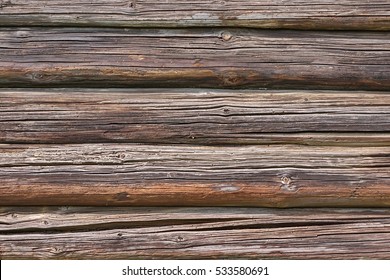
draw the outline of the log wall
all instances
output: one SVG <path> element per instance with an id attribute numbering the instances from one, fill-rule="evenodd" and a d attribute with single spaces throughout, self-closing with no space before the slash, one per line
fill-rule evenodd
<path id="1" fill-rule="evenodd" d="M 390 259 L 390 2 L 383 0 L 326 0 L 316 3 L 306 0 L 244 1 L 184 0 L 152 1 L 94 0 L 44 1 L 0 0 L 0 259 L 206 259 L 210 258 L 273 259 Z"/>

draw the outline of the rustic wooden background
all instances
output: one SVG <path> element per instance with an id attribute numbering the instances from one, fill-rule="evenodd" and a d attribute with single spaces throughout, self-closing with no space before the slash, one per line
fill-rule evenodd
<path id="1" fill-rule="evenodd" d="M 0 259 L 84 259 L 191 258 L 390 259 L 390 2 L 386 0 L 326 0 L 316 3 L 305 0 L 179 0 L 156 1 L 142 0 L 47 0 L 0 0 Z"/>

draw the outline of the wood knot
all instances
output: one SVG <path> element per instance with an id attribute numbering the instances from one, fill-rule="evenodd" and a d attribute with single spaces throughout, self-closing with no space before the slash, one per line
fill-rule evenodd
<path id="1" fill-rule="evenodd" d="M 50 252 L 54 254 L 61 254 L 63 253 L 63 249 L 59 247 L 52 247 L 51 249 L 50 247 Z"/>
<path id="2" fill-rule="evenodd" d="M 287 176 L 283 176 L 280 178 L 281 182 L 281 187 L 280 185 L 281 190 L 290 192 L 294 192 L 298 190 L 297 186 L 294 184 L 293 183 L 291 178 Z"/>
<path id="3" fill-rule="evenodd" d="M 27 31 L 19 30 L 18 32 L 17 30 L 15 34 L 17 38 L 25 38 L 29 36 L 29 32 Z"/>
<path id="4" fill-rule="evenodd" d="M 290 178 L 286 176 L 282 176 L 281 179 L 282 184 L 286 185 L 291 183 L 291 179 Z"/>
<path id="5" fill-rule="evenodd" d="M 184 240 L 185 239 L 181 236 L 178 236 L 177 238 L 177 242 L 183 242 Z"/>
<path id="6" fill-rule="evenodd" d="M 354 187 L 354 188 L 351 193 L 350 197 L 352 198 L 356 198 L 360 196 L 360 187 Z"/>
<path id="7" fill-rule="evenodd" d="M 232 38 L 232 34 L 229 32 L 224 31 L 224 32 L 221 33 L 219 37 L 221 39 L 224 41 L 228 41 Z"/>
<path id="8" fill-rule="evenodd" d="M 117 193 L 115 197 L 117 201 L 124 201 L 128 199 L 128 193 L 126 192 L 119 192 L 121 193 Z"/>
<path id="9" fill-rule="evenodd" d="M 45 78 L 44 74 L 37 72 L 36 73 L 32 73 L 27 76 L 33 81 L 38 81 L 38 82 L 44 79 Z"/>
<path id="10" fill-rule="evenodd" d="M 46 220 L 44 220 L 43 223 L 44 225 L 48 225 L 50 223 Z"/>
<path id="11" fill-rule="evenodd" d="M 2 9 L 8 6 L 12 6 L 12 4 L 11 0 L 0 0 L 0 9 Z"/>
<path id="12" fill-rule="evenodd" d="M 244 79 L 241 75 L 234 71 L 227 71 L 220 74 L 220 79 L 222 82 L 224 86 L 236 86 L 242 84 L 242 83 Z"/>
<path id="13" fill-rule="evenodd" d="M 136 5 L 136 0 L 131 0 L 133 1 L 129 1 L 128 6 L 128 8 L 133 9 L 135 9 Z"/>

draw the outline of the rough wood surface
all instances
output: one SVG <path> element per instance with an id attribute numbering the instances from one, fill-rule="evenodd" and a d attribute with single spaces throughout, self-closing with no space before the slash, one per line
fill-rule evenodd
<path id="1" fill-rule="evenodd" d="M 301 259 L 390 259 L 390 209 L 292 209 L 284 210 L 253 208 L 83 208 L 62 207 L 25 208 L 0 208 L 0 259 L 145 259 L 212 258 Z"/>
<path id="2" fill-rule="evenodd" d="M 69 143 L 118 142 L 210 144 L 305 144 L 309 145 L 390 146 L 390 93 L 382 92 L 360 92 L 297 91 L 199 90 L 177 89 L 106 89 L 102 90 L 96 89 L 83 90 L 77 89 L 38 89 L 34 90 L 2 89 L 0 93 L 0 143 Z"/>
<path id="3" fill-rule="evenodd" d="M 226 87 L 338 89 L 349 89 L 390 90 L 390 33 L 378 32 L 341 32 L 269 31 L 250 29 L 125 29 L 61 28 L 1 28 L 0 33 L 0 86 L 21 87 L 43 86 L 122 87 L 134 86 L 149 87 Z"/>
<path id="4" fill-rule="evenodd" d="M 2 144 L 0 148 L 0 205 L 117 205 L 140 206 L 252 206 L 287 207 L 332 206 L 368 206 L 377 207 L 390 206 L 390 147 L 374 147 L 358 148 L 336 147 L 272 146 L 215 147 L 176 145 L 178 146 L 113 144 L 57 145 L 12 145 Z"/>
<path id="5" fill-rule="evenodd" d="M 0 259 L 191 259 L 195 258 L 374 259 L 390 259 L 390 207 L 390 183 L 390 31 L 390 13 L 390 2 L 386 0 L 325 0 L 313 3 L 306 0 L 230 0 L 178 0 L 156 1 L 134 0 L 96 0 L 44 1 L 0 0 Z M 362 209 L 306 208 L 301 207 L 367 207 Z M 173 206 L 198 206 L 198 208 L 169 208 Z M 275 207 L 273 209 L 238 207 Z M 106 206 L 101 208 L 72 206 Z M 237 206 L 224 209 L 217 206 Z"/>
<path id="6" fill-rule="evenodd" d="M 8 26 L 26 26 L 31 25 L 54 26 L 78 26 L 171 27 L 228 26 L 267 28 L 320 29 L 390 30 L 390 3 L 386 0 L 323 0 L 315 2 L 306 0 L 293 0 L 289 1 L 281 0 L 257 0 L 253 1 L 245 0 L 189 0 L 185 1 L 181 0 L 156 1 L 144 0 L 75 0 L 65 1 L 53 0 L 49 1 L 33 0 L 0 0 L 0 24 Z"/>

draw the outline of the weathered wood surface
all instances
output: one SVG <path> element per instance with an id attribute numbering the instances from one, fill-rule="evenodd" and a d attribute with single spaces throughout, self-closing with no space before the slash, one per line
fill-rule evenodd
<path id="1" fill-rule="evenodd" d="M 60 86 L 103 87 L 226 87 L 285 88 L 385 90 L 390 89 L 390 33 L 378 32 L 341 32 L 269 31 L 250 29 L 151 29 L 35 28 L 2 28 L 0 32 L 0 86 L 5 87 Z"/>
<path id="2" fill-rule="evenodd" d="M 0 148 L 0 205 L 117 205 L 140 206 L 257 206 L 280 207 L 343 206 L 368 206 L 377 207 L 390 206 L 390 147 L 365 147 L 350 148 L 344 147 L 266 146 L 220 147 L 173 145 L 88 144 L 82 145 L 12 145 L 2 144 Z"/>
<path id="3" fill-rule="evenodd" d="M 349 145 L 370 146 L 390 145 L 390 93 L 378 92 L 279 91 L 217 90 L 161 89 L 91 89 L 87 90 L 73 89 L 38 89 L 34 90 L 2 89 L 0 93 L 0 143 L 79 143 L 104 142 L 219 144 L 280 144 L 291 143 L 313 145 Z"/>
<path id="4" fill-rule="evenodd" d="M 201 258 L 312 259 L 390 259 L 390 209 L 292 209 L 284 210 L 253 208 L 94 208 L 51 207 L 36 208 L 4 208 L 0 209 L 0 259 L 156 259 Z"/>
<path id="5" fill-rule="evenodd" d="M 254 1 L 244 0 L 230 0 L 226 1 L 216 0 L 170 0 L 166 1 L 132 0 L 76 0 L 65 1 L 53 0 L 49 1 L 33 0 L 0 0 L 0 24 L 8 26 L 27 26 L 31 25 L 54 26 L 100 26 L 123 27 L 174 27 L 225 26 L 271 28 L 318 29 L 390 30 L 390 3 L 386 0 L 323 0 L 315 2 L 306 0 L 293 0 L 289 1 L 281 0 L 258 0 Z"/>

